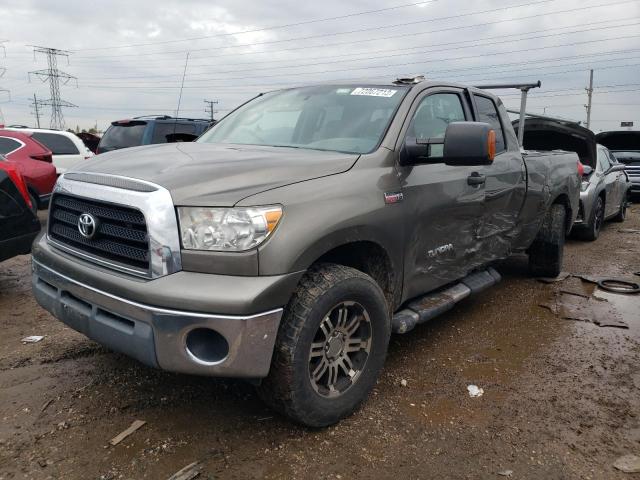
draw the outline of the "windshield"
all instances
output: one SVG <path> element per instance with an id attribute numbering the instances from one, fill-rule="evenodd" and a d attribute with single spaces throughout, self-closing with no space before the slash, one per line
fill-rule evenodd
<path id="1" fill-rule="evenodd" d="M 406 91 L 406 87 L 317 86 L 274 92 L 258 97 L 223 119 L 196 141 L 203 143 L 221 143 L 286 147 L 358 153 L 372 152 L 378 145 Z"/>
<path id="2" fill-rule="evenodd" d="M 623 163 L 633 163 L 640 162 L 640 151 L 614 151 L 612 153 L 617 160 Z"/>
<path id="3" fill-rule="evenodd" d="M 134 121 L 127 123 L 114 123 L 109 127 L 100 141 L 98 147 L 100 152 L 129 147 L 139 146 L 142 145 L 142 139 L 147 123 L 138 121 Z"/>

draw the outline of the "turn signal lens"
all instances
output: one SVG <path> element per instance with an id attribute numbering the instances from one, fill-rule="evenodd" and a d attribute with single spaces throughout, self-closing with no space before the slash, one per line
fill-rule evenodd
<path id="1" fill-rule="evenodd" d="M 490 130 L 488 134 L 488 157 L 490 161 L 493 161 L 495 157 L 496 153 L 496 134 L 494 130 Z"/>

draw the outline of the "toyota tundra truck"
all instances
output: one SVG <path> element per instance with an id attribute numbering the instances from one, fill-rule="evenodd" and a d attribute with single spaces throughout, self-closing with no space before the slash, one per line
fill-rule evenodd
<path id="1" fill-rule="evenodd" d="M 153 367 L 188 374 L 245 378 L 256 384 L 259 394 L 269 405 L 298 422 L 313 427 L 327 426 L 354 412 L 371 390 L 382 368 L 391 333 L 404 333 L 501 280 L 492 264 L 514 253 L 527 253 L 532 275 L 554 277 L 561 271 L 564 241 L 577 215 L 580 177 L 576 153 L 521 151 L 506 109 L 497 96 L 477 88 L 416 78 L 380 84 L 325 85 L 286 89 L 262 94 L 233 111 L 193 143 L 153 145 L 101 154 L 60 176 L 52 197 L 47 230 L 33 242 L 33 291 L 39 304 L 67 325 L 102 344 Z"/>

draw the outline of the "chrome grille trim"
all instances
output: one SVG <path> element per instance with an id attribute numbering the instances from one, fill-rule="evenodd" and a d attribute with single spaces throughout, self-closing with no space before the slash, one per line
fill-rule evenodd
<path id="1" fill-rule="evenodd" d="M 53 193 L 53 197 L 59 194 L 75 197 L 80 201 L 85 198 L 89 202 L 102 202 L 128 209 L 138 210 L 142 215 L 141 219 L 147 226 L 148 254 L 149 266 L 148 270 L 143 270 L 131 265 L 124 265 L 110 259 L 66 245 L 52 237 L 48 229 L 47 239 L 50 244 L 59 249 L 90 262 L 118 271 L 146 278 L 157 278 L 182 270 L 180 251 L 179 229 L 174 205 L 169 191 L 163 187 L 143 181 L 132 180 L 152 187 L 152 191 L 127 190 L 118 187 L 75 180 L 76 173 L 68 173 L 59 177 Z M 128 178 L 105 175 L 116 179 L 133 180 Z M 137 220 L 133 217 L 129 219 L 135 224 Z M 139 239 L 131 238 L 131 242 Z M 111 183 L 119 183 L 115 180 Z"/>

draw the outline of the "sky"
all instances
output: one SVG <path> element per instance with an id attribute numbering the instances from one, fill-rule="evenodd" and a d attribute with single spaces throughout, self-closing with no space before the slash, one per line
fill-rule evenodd
<path id="1" fill-rule="evenodd" d="M 46 56 L 33 53 L 33 45 L 68 50 L 68 56 L 58 57 L 58 69 L 74 77 L 61 87 L 61 97 L 78 107 L 63 109 L 66 127 L 106 129 L 111 121 L 143 115 L 176 114 L 184 74 L 179 116 L 205 118 L 205 100 L 215 100 L 216 119 L 259 93 L 289 86 L 328 83 L 388 82 L 398 77 L 421 74 L 428 79 L 474 84 L 542 81 L 542 88 L 530 91 L 527 111 L 585 122 L 589 69 L 595 69 L 591 128 L 595 131 L 619 129 L 621 121 L 631 121 L 640 130 L 640 0 L 435 0 L 420 2 L 405 0 L 298 1 L 270 0 L 184 0 L 180 1 L 140 0 L 91 2 L 74 0 L 3 0 L 0 6 L 0 72 L 0 91 L 0 107 L 6 124 L 36 125 L 30 99 L 50 99 L 49 84 L 29 72 L 47 68 Z M 508 108 L 519 109 L 519 91 L 498 91 Z M 41 107 L 41 126 L 49 126 L 50 108 Z"/>

